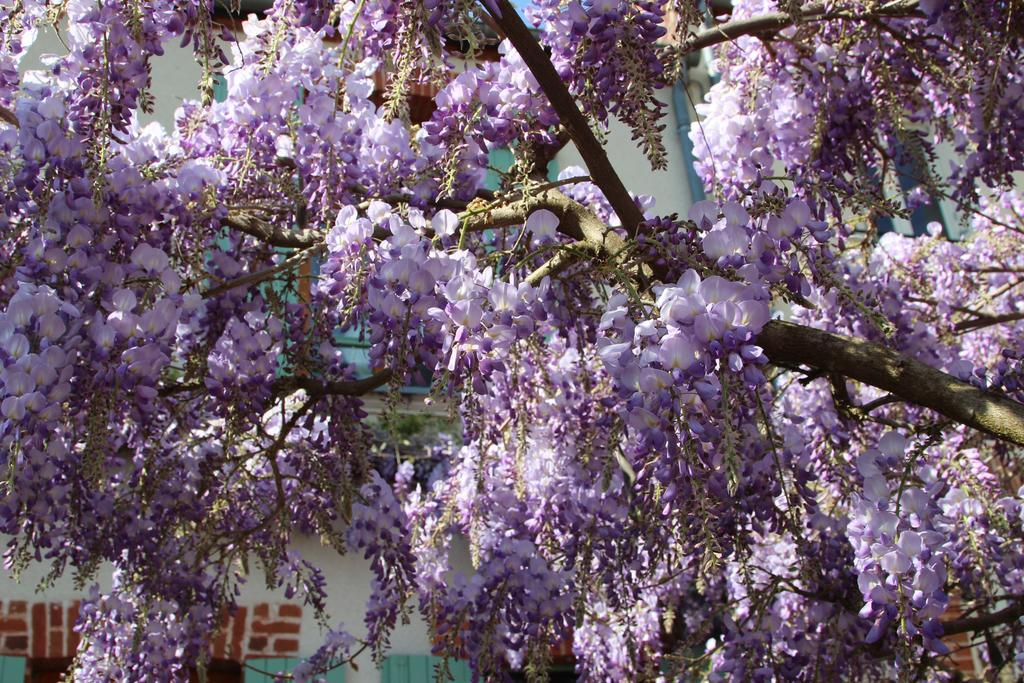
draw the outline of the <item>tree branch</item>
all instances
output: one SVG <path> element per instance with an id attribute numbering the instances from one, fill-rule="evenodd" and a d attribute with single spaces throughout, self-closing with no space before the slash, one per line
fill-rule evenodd
<path id="1" fill-rule="evenodd" d="M 961 633 L 978 631 L 1012 622 L 1024 617 L 1024 600 L 1017 599 L 1012 605 L 993 613 L 972 617 L 955 619 L 943 622 L 943 635 L 953 635 Z"/>
<path id="2" fill-rule="evenodd" d="M 682 54 L 687 54 L 744 36 L 776 32 L 794 25 L 801 20 L 856 19 L 861 17 L 841 12 L 829 12 L 825 3 L 819 2 L 808 6 L 800 12 L 799 17 L 783 12 L 774 12 L 726 22 L 701 31 L 683 44 L 680 50 Z M 918 10 L 920 0 L 898 0 L 867 14 L 871 17 L 892 17 L 921 16 Z"/>
<path id="3" fill-rule="evenodd" d="M 240 287 L 253 285 L 271 278 L 278 273 L 297 266 L 307 259 L 318 246 L 314 245 L 296 252 L 278 264 L 263 270 L 241 276 L 204 291 L 202 294 L 203 298 L 211 298 Z"/>
<path id="4" fill-rule="evenodd" d="M 596 250 L 593 244 L 585 240 L 581 240 L 572 244 L 560 247 L 558 252 L 546 262 L 528 275 L 525 280 L 526 284 L 534 285 L 538 284 L 546 277 L 554 277 L 575 263 L 579 262 L 578 250 L 589 251 L 596 254 Z"/>
<path id="5" fill-rule="evenodd" d="M 383 369 L 366 378 L 346 381 L 331 381 L 327 382 L 309 377 L 291 377 L 281 380 L 279 385 L 275 387 L 275 393 L 288 394 L 300 389 L 304 390 L 312 396 L 334 395 L 355 396 L 360 396 L 387 384 L 394 376 L 392 369 Z"/>
<path id="6" fill-rule="evenodd" d="M 635 235 L 639 224 L 643 222 L 643 215 L 619 177 L 568 89 L 535 36 L 523 22 L 514 6 L 507 0 L 496 0 L 501 16 L 491 13 L 494 21 L 516 49 L 541 87 L 583 159 L 594 181 L 602 191 L 630 235 Z"/>
<path id="7" fill-rule="evenodd" d="M 382 386 L 392 379 L 394 372 L 390 369 L 385 369 L 365 378 L 355 380 L 339 381 L 324 381 L 309 377 L 297 377 L 293 376 L 281 378 L 274 383 L 273 390 L 274 395 L 278 397 L 289 395 L 300 389 L 304 390 L 312 397 L 332 395 L 355 396 L 361 396 Z M 176 395 L 184 392 L 205 390 L 205 386 L 201 382 L 191 384 L 174 384 L 162 387 L 159 391 L 159 395 L 166 397 Z"/>
<path id="8" fill-rule="evenodd" d="M 223 222 L 225 226 L 254 237 L 271 246 L 283 248 L 297 248 L 304 249 L 319 244 L 324 240 L 326 231 L 308 230 L 295 231 L 283 229 L 260 218 L 255 212 L 244 209 L 230 210 Z M 505 227 L 522 223 L 528 214 L 524 214 L 520 208 L 514 213 L 506 212 L 497 214 L 507 216 L 505 222 L 485 225 L 475 218 L 477 212 L 467 210 L 467 202 L 453 199 L 441 199 L 431 202 L 431 205 L 440 208 L 462 211 L 459 218 L 473 222 L 472 230 L 481 230 L 492 227 Z M 533 194 L 566 185 L 584 182 L 592 182 L 590 176 L 576 176 L 571 178 L 545 183 L 529 189 Z M 396 204 L 411 201 L 412 197 L 396 194 L 377 198 L 385 203 Z M 478 198 L 491 202 L 496 200 L 495 194 L 489 191 L 478 192 Z M 511 193 L 505 198 L 511 202 L 518 202 L 523 192 Z M 359 209 L 366 210 L 372 200 L 366 200 L 359 205 Z M 388 235 L 382 230 L 378 237 L 382 239 Z"/>
<path id="9" fill-rule="evenodd" d="M 828 373 L 835 373 L 887 391 L 903 400 L 931 409 L 953 420 L 1015 444 L 1024 446 L 1024 405 L 977 388 L 925 364 L 873 343 L 781 321 L 770 321 L 759 336 L 758 342 L 765 350 L 770 361 L 783 366 L 806 365 Z M 465 229 L 473 230 L 522 224 L 530 212 L 543 208 L 552 211 L 560 220 L 559 231 L 577 241 L 574 250 L 564 249 L 528 277 L 532 284 L 561 272 L 588 252 L 619 263 L 628 254 L 626 241 L 585 207 L 555 189 L 549 189 L 533 197 L 484 212 L 464 214 Z M 291 386 L 328 394 L 357 395 L 381 386 L 391 379 L 389 371 L 355 383 L 323 384 L 307 378 L 297 378 Z M 298 264 L 305 258 L 310 247 L 293 255 L 274 267 L 223 284 L 204 293 L 208 297 L 267 279 L 276 273 Z M 653 271 L 646 265 L 640 273 L 648 277 Z"/>
<path id="10" fill-rule="evenodd" d="M 461 216 L 464 230 L 477 231 L 486 229 L 522 225 L 531 213 L 543 209 L 550 211 L 559 218 L 558 231 L 570 238 L 589 241 L 600 249 L 601 253 L 613 256 L 626 248 L 625 240 L 609 228 L 590 210 L 556 189 L 549 189 L 532 196 L 507 205 L 480 212 L 467 212 Z"/>
<path id="11" fill-rule="evenodd" d="M 857 407 L 858 411 L 863 414 L 867 414 L 879 407 L 893 403 L 899 402 L 901 399 L 898 397 L 890 394 L 881 397 L 863 405 Z"/>
<path id="12" fill-rule="evenodd" d="M 226 226 L 254 237 L 272 246 L 286 248 L 309 248 L 323 239 L 323 235 L 317 232 L 308 230 L 297 231 L 285 230 L 261 219 L 250 211 L 239 210 L 229 212 L 223 222 Z"/>
<path id="13" fill-rule="evenodd" d="M 1024 447 L 1024 405 L 1001 396 L 984 391 L 937 369 L 880 345 L 791 323 L 776 320 L 768 323 L 757 338 L 757 342 L 765 351 L 770 361 L 782 366 L 806 365 L 819 370 L 823 374 L 834 373 L 888 391 L 892 396 L 933 410 L 955 421 Z M 581 242 L 589 243 L 595 254 L 619 260 L 626 254 L 627 242 L 584 207 L 555 189 L 537 196 L 535 203 L 522 202 L 471 218 L 484 226 L 520 224 L 528 211 L 546 207 L 560 218 L 559 231 Z M 562 271 L 587 252 L 577 244 L 576 249 L 563 251 L 528 277 L 533 282 Z M 883 402 L 870 404 L 870 410 L 879 407 Z M 643 272 L 647 276 L 652 272 L 648 265 Z M 887 397 L 884 404 L 897 399 Z"/>
<path id="14" fill-rule="evenodd" d="M 19 129 L 19 121 L 16 115 L 11 111 L 0 105 L 0 121 L 3 121 Z"/>
<path id="15" fill-rule="evenodd" d="M 837 373 L 887 391 L 907 401 L 933 410 L 955 421 L 1024 447 L 1024 405 L 1001 396 L 984 391 L 921 362 L 876 344 L 791 323 L 775 320 L 768 323 L 758 336 L 757 341 L 772 362 L 805 364 L 831 373 Z"/>
<path id="16" fill-rule="evenodd" d="M 985 315 L 969 320 L 958 323 L 954 326 L 954 330 L 958 332 L 967 332 L 1007 322 L 1012 322 L 1024 320 L 1024 313 L 1020 312 L 998 315 Z"/>

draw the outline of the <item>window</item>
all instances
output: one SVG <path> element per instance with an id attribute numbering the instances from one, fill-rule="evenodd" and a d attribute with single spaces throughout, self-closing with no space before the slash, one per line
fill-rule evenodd
<path id="1" fill-rule="evenodd" d="M 901 145 L 896 151 L 896 175 L 902 197 L 905 204 L 909 209 L 913 196 L 929 201 L 923 204 L 915 201 L 916 206 L 910 210 L 909 220 L 892 218 L 887 216 L 877 219 L 877 229 L 879 235 L 894 231 L 906 236 L 921 236 L 927 234 L 929 224 L 935 222 L 941 225 L 946 236 L 952 239 L 958 239 L 961 235 L 952 233 L 947 224 L 940 206 L 940 198 L 928 195 L 920 177 L 921 173 L 911 154 Z"/>
<path id="2" fill-rule="evenodd" d="M 274 674 L 281 673 L 289 673 L 303 660 L 292 658 L 262 658 L 247 660 L 244 670 L 244 683 L 274 683 Z M 329 671 L 326 675 L 314 677 L 314 680 L 322 680 L 326 683 L 344 683 L 345 677 L 344 669 L 340 667 Z M 214 683 L 214 679 L 210 678 L 210 683 Z"/>

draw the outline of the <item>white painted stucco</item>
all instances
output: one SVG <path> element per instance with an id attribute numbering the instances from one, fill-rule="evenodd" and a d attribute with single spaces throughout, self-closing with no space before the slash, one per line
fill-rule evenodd
<path id="1" fill-rule="evenodd" d="M 692 202 L 684 171 L 685 167 L 682 144 L 676 131 L 674 106 L 672 102 L 671 89 L 667 88 L 658 91 L 658 98 L 667 105 L 663 138 L 668 163 L 666 170 L 654 171 L 643 152 L 632 139 L 631 130 L 618 120 L 613 120 L 606 137 L 605 148 L 607 155 L 628 189 L 633 193 L 651 195 L 656 199 L 654 210 L 659 216 L 675 213 L 685 218 Z M 556 164 L 560 170 L 572 165 L 586 168 L 576 147 L 570 144 L 556 156 Z"/>

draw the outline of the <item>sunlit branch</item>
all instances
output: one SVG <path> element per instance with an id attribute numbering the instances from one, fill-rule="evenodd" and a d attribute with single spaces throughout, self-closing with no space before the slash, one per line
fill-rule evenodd
<path id="1" fill-rule="evenodd" d="M 496 0 L 502 16 L 492 16 L 495 22 L 514 46 L 537 80 L 575 145 L 595 182 L 602 191 L 628 232 L 633 236 L 643 219 L 642 213 L 619 177 L 567 87 L 533 33 L 523 22 L 514 6 L 507 0 Z"/>
<path id="2" fill-rule="evenodd" d="M 775 32 L 795 25 L 798 21 L 838 19 L 861 19 L 869 17 L 897 17 L 920 16 L 918 0 L 899 0 L 882 6 L 864 17 L 841 12 L 830 12 L 827 3 L 814 3 L 802 9 L 798 16 L 784 12 L 774 12 L 731 21 L 713 26 L 698 33 L 684 44 L 681 49 L 684 54 L 698 51 L 704 48 L 731 41 L 743 36 L 762 35 Z"/>
<path id="3" fill-rule="evenodd" d="M 211 298 L 238 288 L 250 286 L 273 278 L 276 274 L 298 266 L 310 257 L 318 247 L 314 246 L 299 251 L 291 255 L 280 263 L 266 269 L 245 275 L 223 283 L 201 293 L 204 298 Z"/>

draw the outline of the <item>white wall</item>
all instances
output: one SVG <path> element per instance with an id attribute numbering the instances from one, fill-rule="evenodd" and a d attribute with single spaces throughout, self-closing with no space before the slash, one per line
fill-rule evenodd
<path id="1" fill-rule="evenodd" d="M 155 102 L 153 113 L 149 114 L 138 112 L 139 122 L 144 125 L 156 120 L 168 130 L 173 128 L 175 111 L 185 99 L 194 99 L 198 98 L 197 87 L 202 73 L 201 69 L 194 59 L 190 49 L 179 47 L 177 41 L 170 41 L 164 44 L 165 54 L 152 60 L 152 77 L 151 92 Z M 44 55 L 66 55 L 67 50 L 61 40 L 52 29 L 41 30 L 39 36 L 22 62 L 20 71 L 40 68 L 40 58 Z"/>
<path id="2" fill-rule="evenodd" d="M 666 115 L 662 122 L 667 126 L 662 134 L 668 162 L 666 170 L 652 171 L 649 162 L 632 138 L 631 130 L 618 120 L 613 120 L 606 138 L 605 150 L 611 162 L 628 190 L 634 193 L 652 195 L 656 200 L 654 211 L 658 216 L 676 213 L 684 219 L 692 203 L 685 175 L 688 169 L 685 165 L 682 144 L 677 133 L 675 114 L 670 87 L 658 91 L 658 99 L 667 104 Z M 570 144 L 555 157 L 558 170 L 574 165 L 586 168 L 576 147 Z"/>

